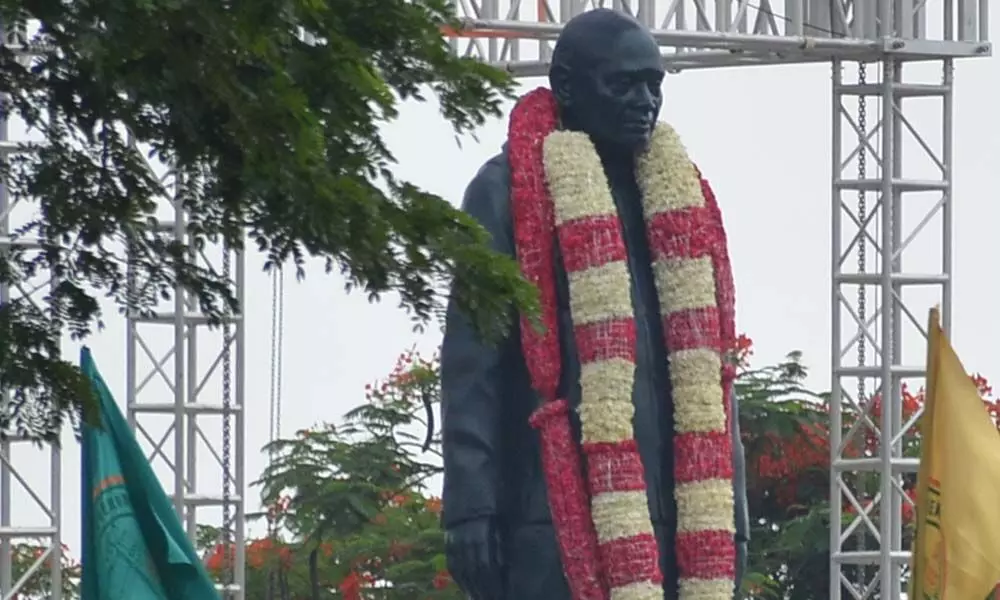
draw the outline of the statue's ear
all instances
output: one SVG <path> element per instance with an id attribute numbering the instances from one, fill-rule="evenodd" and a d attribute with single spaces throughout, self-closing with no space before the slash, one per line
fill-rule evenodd
<path id="1" fill-rule="evenodd" d="M 560 107 L 566 108 L 571 106 L 573 97 L 571 70 L 564 63 L 560 62 L 552 65 L 550 69 L 549 79 L 551 88 L 556 100 Z"/>

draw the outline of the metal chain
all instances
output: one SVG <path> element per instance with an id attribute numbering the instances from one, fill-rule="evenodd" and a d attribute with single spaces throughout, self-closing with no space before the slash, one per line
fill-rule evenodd
<path id="1" fill-rule="evenodd" d="M 269 430 L 269 442 L 274 442 L 277 438 L 276 397 L 276 380 L 278 309 L 277 290 L 278 284 L 276 272 L 272 272 L 271 327 L 270 369 Z M 270 506 L 267 515 L 268 537 L 274 537 L 276 533 L 276 506 Z M 273 446 L 268 453 L 269 463 L 273 464 L 276 454 Z"/>
<path id="2" fill-rule="evenodd" d="M 867 113 L 866 98 L 863 94 L 858 97 L 858 125 L 859 145 L 857 171 L 858 180 L 865 180 L 867 173 Z M 866 309 L 866 287 L 862 284 L 858 288 L 857 301 L 858 316 L 861 327 L 867 328 Z M 865 228 L 867 221 L 866 192 L 863 188 L 859 186 L 857 204 L 857 211 L 859 223 Z M 858 241 L 858 271 L 861 275 L 866 272 L 866 255 L 867 237 L 863 234 Z M 866 363 L 866 340 L 865 331 L 861 331 L 858 343 L 858 367 L 864 367 Z M 866 393 L 866 382 L 863 377 L 859 377 L 858 384 L 858 400 L 859 404 L 863 403 Z M 866 67 L 865 63 L 859 63 L 858 72 L 858 82 L 860 86 L 866 85 L 867 79 Z"/>
<path id="3" fill-rule="evenodd" d="M 275 392 L 276 396 L 275 411 L 275 438 L 280 440 L 282 428 L 282 405 L 283 375 L 283 327 L 284 319 L 283 315 L 284 311 L 284 276 L 283 269 L 279 267 L 278 274 L 279 281 L 278 290 L 277 317 L 277 340 L 276 377 Z"/>
<path id="4" fill-rule="evenodd" d="M 222 408 L 222 446 L 223 480 L 222 500 L 223 544 L 226 558 L 225 565 L 224 583 L 231 587 L 235 580 L 235 550 L 232 539 L 231 505 L 232 465 L 232 429 L 231 425 L 232 409 L 232 363 L 230 339 L 231 326 L 228 316 L 223 325 L 222 385 L 223 389 Z M 231 272 L 231 257 L 229 244 L 223 246 L 223 278 L 228 284 L 232 281 Z M 231 591 L 227 591 L 224 597 L 232 597 Z"/>
<path id="5" fill-rule="evenodd" d="M 280 267 L 272 272 L 271 334 L 270 395 L 270 442 L 280 439 L 281 434 L 282 406 L 283 334 L 284 278 L 283 271 Z M 273 449 L 270 453 L 270 459 L 274 459 L 275 454 Z"/>
<path id="6" fill-rule="evenodd" d="M 859 147 L 857 162 L 857 177 L 860 182 L 867 177 L 867 146 L 868 142 L 866 97 L 863 92 L 858 98 L 858 125 Z M 867 331 L 866 288 L 862 282 L 857 291 L 857 305 L 860 334 L 858 342 L 858 367 L 866 366 L 866 335 Z M 867 216 L 866 193 L 863 187 L 859 186 L 857 200 L 857 217 L 863 231 L 867 230 Z M 866 258 L 867 236 L 863 234 L 858 238 L 858 274 L 866 273 Z M 858 377 L 857 400 L 860 407 L 865 410 L 867 399 L 866 380 L 863 376 Z M 867 527 L 858 527 L 858 550 L 866 550 Z M 863 88 L 867 82 L 867 71 L 865 63 L 858 63 L 858 84 Z M 868 581 L 868 568 L 863 565 L 858 565 L 858 581 Z"/>
<path id="7" fill-rule="evenodd" d="M 283 270 L 277 269 L 272 274 L 270 382 L 270 422 L 269 441 L 273 443 L 281 437 L 281 382 L 283 338 L 283 289 L 284 285 Z M 274 506 L 269 507 L 267 513 L 267 529 L 269 538 L 277 539 L 277 520 L 280 500 L 277 500 Z M 268 599 L 273 600 L 277 595 L 280 573 L 272 570 L 268 575 Z M 277 453 L 272 447 L 269 452 L 269 463 L 273 464 Z"/>
<path id="8" fill-rule="evenodd" d="M 273 442 L 277 439 L 276 388 L 276 383 L 278 343 L 278 285 L 277 272 L 272 270 L 271 279 L 272 286 L 271 319 L 270 377 L 270 407 L 269 441 Z M 269 458 L 273 461 L 276 451 L 272 448 L 269 452 Z"/>

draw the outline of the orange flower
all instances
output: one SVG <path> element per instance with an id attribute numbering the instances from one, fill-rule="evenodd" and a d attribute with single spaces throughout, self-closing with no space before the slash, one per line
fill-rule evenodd
<path id="1" fill-rule="evenodd" d="M 434 578 L 432 582 L 434 588 L 438 590 L 442 590 L 446 588 L 451 584 L 452 580 L 451 576 L 446 570 L 442 570 L 437 573 Z"/>
<path id="2" fill-rule="evenodd" d="M 255 540 L 249 545 L 247 553 L 247 561 L 250 566 L 256 568 L 262 568 L 267 561 L 267 554 L 273 544 L 269 538 L 263 538 L 265 539 Z"/>
<path id="3" fill-rule="evenodd" d="M 211 552 L 205 560 L 205 565 L 208 570 L 213 571 L 219 571 L 228 566 L 233 560 L 235 556 L 235 547 L 229 544 L 229 560 L 227 560 L 225 547 L 221 543 L 215 545 Z"/>
<path id="4" fill-rule="evenodd" d="M 981 396 L 985 398 L 992 396 L 993 391 L 986 378 L 977 373 L 971 377 Z"/>
<path id="5" fill-rule="evenodd" d="M 435 497 L 431 497 L 426 501 L 425 505 L 427 510 L 435 514 L 440 514 L 442 507 L 442 503 L 440 498 Z"/>
<path id="6" fill-rule="evenodd" d="M 291 563 L 291 549 L 278 541 L 277 545 L 274 540 L 270 538 L 263 538 L 252 541 L 247 548 L 247 563 L 254 568 L 263 568 L 272 557 L 277 557 L 283 567 L 288 567 Z"/>
<path id="7" fill-rule="evenodd" d="M 733 350 L 733 356 L 738 366 L 745 367 L 749 366 L 749 362 L 750 358 L 753 354 L 753 340 L 744 334 L 740 334 L 735 341 L 735 347 Z"/>
<path id="8" fill-rule="evenodd" d="M 352 571 L 339 585 L 339 589 L 344 599 L 345 600 L 361 600 L 361 595 L 362 581 L 356 572 Z"/>

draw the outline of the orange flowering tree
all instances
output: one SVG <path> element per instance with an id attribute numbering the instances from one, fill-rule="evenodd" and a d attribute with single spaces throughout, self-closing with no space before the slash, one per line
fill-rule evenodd
<path id="1" fill-rule="evenodd" d="M 435 408 L 439 395 L 437 359 L 425 360 L 413 352 L 406 352 L 388 379 L 367 388 L 365 403 L 346 414 L 342 424 L 327 424 L 297 432 L 292 439 L 278 441 L 264 450 L 276 455 L 259 482 L 267 514 L 257 516 L 268 521 L 270 535 L 250 541 L 247 548 L 247 600 L 310 598 L 421 600 L 459 600 L 463 598 L 447 574 L 439 518 L 441 501 L 428 492 L 428 482 L 441 473 L 439 439 L 434 433 Z M 206 565 L 219 576 L 227 567 L 226 553 L 217 544 L 206 549 Z M 206 531 L 205 540 L 218 540 L 217 532 Z"/>
<path id="2" fill-rule="evenodd" d="M 11 553 L 12 580 L 15 584 L 31 572 L 26 582 L 18 588 L 18 592 L 12 596 L 11 600 L 38 600 L 51 597 L 52 582 L 50 569 L 52 560 L 49 550 L 50 544 L 43 540 L 31 540 L 12 544 Z M 62 544 L 62 554 L 61 559 L 62 597 L 68 599 L 79 598 L 80 568 L 80 564 L 71 557 L 67 546 Z"/>
<path id="3" fill-rule="evenodd" d="M 751 368 L 752 343 L 745 337 L 741 339 L 741 372 L 735 389 L 741 404 L 741 425 L 747 457 L 748 497 L 752 527 L 749 573 L 744 583 L 744 599 L 821 600 L 829 596 L 829 490 L 831 451 L 830 442 L 829 394 L 818 394 L 805 388 L 807 372 L 798 353 L 790 354 L 783 363 L 760 369 Z M 841 405 L 847 456 L 860 458 L 878 456 L 877 432 L 883 403 L 878 395 L 860 410 L 849 402 Z M 860 508 L 869 511 L 869 519 L 877 530 L 880 505 L 870 508 L 881 487 L 877 474 L 853 474 L 849 487 L 857 492 Z M 901 391 L 903 423 L 914 425 L 924 401 L 923 390 L 914 390 L 904 385 Z M 911 537 L 914 517 L 915 473 L 903 477 L 902 488 L 907 497 L 902 502 L 902 519 L 906 526 L 905 537 Z M 972 378 L 980 390 L 987 413 L 998 423 L 1000 404 L 985 379 L 977 375 Z M 902 437 L 903 456 L 918 457 L 920 452 L 919 428 L 912 425 Z M 849 544 L 877 548 L 877 543 L 861 523 Z M 845 499 L 842 527 L 854 521 L 859 510 Z"/>
<path id="4" fill-rule="evenodd" d="M 440 474 L 439 438 L 432 435 L 439 392 L 439 365 L 409 352 L 402 356 L 390 377 L 366 389 L 366 401 L 346 415 L 341 425 L 324 424 L 269 446 L 277 457 L 261 477 L 262 492 L 270 534 L 247 542 L 247 600 L 321 599 L 459 600 L 461 595 L 447 574 L 439 521 L 440 501 L 429 493 L 428 483 Z M 829 396 L 806 388 L 807 370 L 796 352 L 777 364 L 757 369 L 751 365 L 752 342 L 741 336 L 738 356 L 741 366 L 735 389 L 741 408 L 740 418 L 747 458 L 748 496 L 752 530 L 748 573 L 744 581 L 743 600 L 824 600 L 829 592 Z M 842 407 L 845 425 L 861 425 L 847 455 L 872 457 L 877 449 L 876 433 L 857 421 L 879 423 L 882 402 L 877 397 L 862 412 L 847 404 Z M 218 531 L 205 531 L 206 565 L 220 576 L 228 560 L 222 548 L 206 541 L 219 539 Z M 903 419 L 915 417 L 923 402 L 922 392 L 903 387 Z M 863 507 L 877 494 L 879 482 L 875 477 L 852 480 Z M 989 413 L 997 420 L 1000 408 L 985 380 L 976 378 Z M 906 456 L 919 455 L 920 433 L 911 430 L 902 440 Z M 903 502 L 903 521 L 912 523 L 912 504 Z M 856 510 L 846 502 L 842 521 L 853 519 Z M 904 479 L 904 490 L 912 496 L 914 479 Z M 874 548 L 872 540 L 856 540 Z M 871 518 L 877 528 L 877 508 Z"/>
<path id="5" fill-rule="evenodd" d="M 752 344 L 748 338 L 740 337 L 740 357 L 741 369 L 734 388 L 740 403 L 740 420 L 747 461 L 747 496 L 752 529 L 748 570 L 744 583 L 744 597 L 748 599 L 764 598 L 806 600 L 819 600 L 827 596 L 829 462 L 827 397 L 805 388 L 807 372 L 799 353 L 790 353 L 782 363 L 762 368 L 751 368 Z M 809 590 L 796 596 L 805 583 Z"/>

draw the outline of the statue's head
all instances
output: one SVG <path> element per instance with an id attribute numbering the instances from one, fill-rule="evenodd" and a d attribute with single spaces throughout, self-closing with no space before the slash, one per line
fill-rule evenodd
<path id="1" fill-rule="evenodd" d="M 559 105 L 564 128 L 586 132 L 598 146 L 626 151 L 635 151 L 645 147 L 651 135 L 662 104 L 661 84 L 665 74 L 658 45 L 647 28 L 626 13 L 605 9 L 597 9 L 580 14 L 567 22 L 556 43 L 549 75 L 551 87 Z"/>

